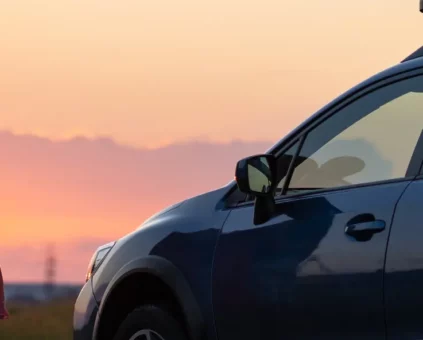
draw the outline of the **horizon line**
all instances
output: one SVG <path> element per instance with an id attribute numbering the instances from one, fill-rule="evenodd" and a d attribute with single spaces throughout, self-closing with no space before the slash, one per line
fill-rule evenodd
<path id="1" fill-rule="evenodd" d="M 75 134 L 68 137 L 59 137 L 55 138 L 42 134 L 31 132 L 18 132 L 4 128 L 0 128 L 0 134 L 10 135 L 14 137 L 34 138 L 54 143 L 70 143 L 74 141 L 83 140 L 89 142 L 93 142 L 108 141 L 118 146 L 132 149 L 153 151 L 167 148 L 173 146 L 182 146 L 196 143 L 203 144 L 223 146 L 240 143 L 242 144 L 259 143 L 268 143 L 272 145 L 276 144 L 283 136 L 276 141 L 261 139 L 252 140 L 250 139 L 241 139 L 239 138 L 227 140 L 219 140 L 213 139 L 207 136 L 200 136 L 187 139 L 172 141 L 174 142 L 159 143 L 154 146 L 142 145 L 137 145 L 121 141 L 110 135 L 97 134 L 93 135 Z"/>

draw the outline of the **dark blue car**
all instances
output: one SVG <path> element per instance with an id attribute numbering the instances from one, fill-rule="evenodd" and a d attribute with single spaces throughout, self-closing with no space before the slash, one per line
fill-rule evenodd
<path id="1" fill-rule="evenodd" d="M 136 231 L 98 249 L 91 260 L 86 282 L 76 302 L 74 316 L 74 340 L 155 340 L 362 339 L 423 339 L 423 50 L 420 49 L 401 63 L 361 83 L 324 107 L 265 153 L 241 160 L 236 167 L 236 180 L 217 190 L 180 202 L 151 217 Z"/>

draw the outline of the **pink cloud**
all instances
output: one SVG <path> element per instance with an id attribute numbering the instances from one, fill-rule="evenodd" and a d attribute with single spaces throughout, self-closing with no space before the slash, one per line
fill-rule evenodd
<path id="1" fill-rule="evenodd" d="M 27 135 L 20 136 L 7 132 L 0 132 L 0 188 L 0 227 L 2 231 L 0 242 L 1 249 L 0 264 L 4 269 L 6 278 L 17 280 L 42 279 L 43 253 L 40 249 L 48 242 L 60 244 L 62 269 L 58 274 L 60 279 L 67 281 L 80 278 L 94 249 L 101 244 L 131 231 L 150 215 L 172 203 L 226 184 L 233 178 L 236 161 L 244 156 L 265 151 L 273 143 L 267 142 L 246 142 L 236 141 L 226 144 L 196 141 L 171 145 L 157 149 L 138 149 L 120 145 L 107 138 L 89 139 L 81 137 L 59 142 Z"/>

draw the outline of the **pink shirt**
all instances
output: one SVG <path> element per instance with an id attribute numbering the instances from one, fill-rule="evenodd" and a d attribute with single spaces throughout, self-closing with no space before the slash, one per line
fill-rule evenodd
<path id="1" fill-rule="evenodd" d="M 4 290 L 4 286 L 2 274 L 1 269 L 0 270 L 0 320 L 5 319 L 6 319 L 10 316 L 9 315 L 6 308 L 5 301 Z"/>

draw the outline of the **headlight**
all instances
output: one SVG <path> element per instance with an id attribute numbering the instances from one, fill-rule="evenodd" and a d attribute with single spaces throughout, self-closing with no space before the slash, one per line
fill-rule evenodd
<path id="1" fill-rule="evenodd" d="M 115 244 L 117 242 L 111 242 L 109 243 L 99 247 L 94 254 L 90 260 L 86 276 L 86 281 L 88 281 L 99 267 L 103 261 Z"/>

